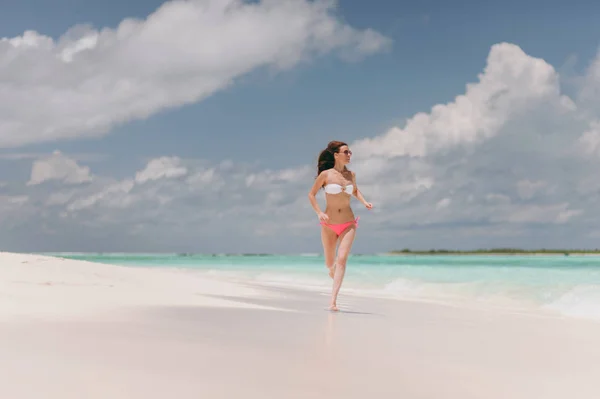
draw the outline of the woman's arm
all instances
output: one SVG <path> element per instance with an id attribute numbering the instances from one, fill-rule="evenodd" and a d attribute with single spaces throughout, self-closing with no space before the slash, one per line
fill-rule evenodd
<path id="1" fill-rule="evenodd" d="M 363 205 L 369 209 L 373 208 L 372 207 L 372 204 L 366 201 L 357 186 L 356 181 L 356 176 L 354 172 L 352 172 L 352 176 L 353 184 L 354 187 L 353 194 Z"/>
<path id="2" fill-rule="evenodd" d="M 309 201 L 314 210 L 319 216 L 323 213 L 319 207 L 318 203 L 316 199 L 316 195 L 319 189 L 325 184 L 327 171 L 324 171 L 320 173 L 308 194 Z"/>

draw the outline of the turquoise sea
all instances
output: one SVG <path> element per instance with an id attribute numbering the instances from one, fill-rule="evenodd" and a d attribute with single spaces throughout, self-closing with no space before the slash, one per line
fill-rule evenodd
<path id="1" fill-rule="evenodd" d="M 440 302 L 456 302 L 513 308 L 534 308 L 554 311 L 566 316 L 576 316 L 600 319 L 600 256 L 573 256 L 550 255 L 529 256 L 465 255 L 411 255 L 405 256 L 383 255 L 356 255 L 350 257 L 342 291 L 356 295 L 385 298 L 429 300 Z M 329 291 L 331 284 L 322 256 L 312 255 L 283 256 L 277 255 L 196 255 L 174 254 L 103 254 L 53 253 L 52 255 L 73 259 L 135 267 L 166 268 L 205 275 L 209 277 L 272 286 L 277 286 L 320 291 Z"/>

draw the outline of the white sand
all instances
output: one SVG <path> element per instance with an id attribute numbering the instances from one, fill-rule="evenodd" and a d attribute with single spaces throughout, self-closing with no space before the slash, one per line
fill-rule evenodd
<path id="1" fill-rule="evenodd" d="M 40 256 L 1 253 L 0 264 L 0 398 L 115 398 L 420 398 L 565 398 L 569 395 L 579 399 L 600 397 L 600 323 L 578 320 L 447 307 L 440 305 L 348 297 L 341 293 L 342 312 L 335 314 L 325 311 L 326 294 L 246 286 L 217 280 L 200 279 L 190 273 L 117 267 Z"/>
<path id="2" fill-rule="evenodd" d="M 90 314 L 95 312 L 110 313 L 137 306 L 185 306 L 256 307 L 242 302 L 236 302 L 210 297 L 216 295 L 248 298 L 268 294 L 253 288 L 215 280 L 200 279 L 189 273 L 156 269 L 138 269 L 37 255 L 0 253 L 0 320 L 10 317 L 31 318 L 37 319 L 51 317 L 65 318 Z"/>

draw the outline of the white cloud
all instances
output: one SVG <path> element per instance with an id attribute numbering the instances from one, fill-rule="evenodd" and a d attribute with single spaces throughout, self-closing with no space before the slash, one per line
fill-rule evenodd
<path id="1" fill-rule="evenodd" d="M 21 218 L 28 219 L 35 218 L 37 215 L 26 208 L 31 204 L 31 198 L 26 195 L 0 195 L 0 232 L 10 232 L 15 226 L 19 225 Z"/>
<path id="2" fill-rule="evenodd" d="M 203 169 L 196 171 L 193 175 L 189 176 L 187 180 L 188 184 L 193 185 L 199 185 L 203 186 L 210 183 L 214 181 L 215 171 L 214 167 L 209 169 Z"/>
<path id="3" fill-rule="evenodd" d="M 537 205 L 525 206 L 511 211 L 508 217 L 508 221 L 514 223 L 527 223 L 531 222 L 548 223 L 562 222 L 567 221 L 570 217 L 581 213 L 580 211 L 567 209 L 570 204 L 563 203 L 561 204 L 555 204 L 544 206 Z"/>
<path id="4" fill-rule="evenodd" d="M 535 194 L 543 188 L 546 187 L 547 183 L 543 181 L 537 181 L 521 180 L 517 182 L 517 188 L 519 196 L 524 199 L 528 199 L 532 198 Z"/>
<path id="5" fill-rule="evenodd" d="M 495 204 L 509 204 L 511 201 L 510 197 L 506 195 L 500 194 L 492 194 L 485 195 L 485 199 L 489 202 Z"/>
<path id="6" fill-rule="evenodd" d="M 60 205 L 64 205 L 71 201 L 74 197 L 78 194 L 76 190 L 71 190 L 69 191 L 62 191 L 54 192 L 50 194 L 45 202 L 45 205 L 50 206 Z"/>
<path id="7" fill-rule="evenodd" d="M 156 180 L 164 178 L 175 178 L 183 176 L 187 174 L 187 169 L 181 166 L 180 158 L 176 157 L 161 157 L 152 160 L 147 164 L 146 168 L 136 174 L 135 179 L 135 183 L 141 184 L 151 180 Z"/>
<path id="8" fill-rule="evenodd" d="M 346 24 L 335 15 L 335 3 L 328 0 L 264 0 L 255 4 L 236 0 L 190 1 L 174 0 L 165 3 L 144 20 L 125 19 L 114 29 L 107 28 L 96 30 L 88 26 L 75 26 L 57 40 L 34 31 L 26 31 L 22 36 L 0 39 L 0 133 L 0 147 L 10 147 L 39 142 L 70 138 L 98 136 L 107 133 L 111 127 L 128 121 L 145 118 L 165 109 L 196 102 L 232 84 L 237 78 L 258 68 L 288 69 L 319 55 L 338 52 L 344 57 L 355 59 L 389 48 L 391 40 L 372 30 L 357 30 Z"/>
<path id="9" fill-rule="evenodd" d="M 579 215 L 583 214 L 583 210 L 579 209 L 574 210 L 570 209 L 566 209 L 566 210 L 561 211 L 558 215 L 555 220 L 555 223 L 565 223 L 569 221 L 570 219 Z"/>
<path id="10" fill-rule="evenodd" d="M 57 180 L 67 184 L 78 184 L 90 182 L 92 178 L 89 167 L 80 166 L 72 159 L 64 155 L 59 151 L 55 151 L 51 156 L 35 161 L 32 166 L 31 175 L 28 185 L 36 185 L 51 180 Z"/>
<path id="11" fill-rule="evenodd" d="M 128 195 L 136 184 L 131 180 L 127 179 L 127 180 L 109 185 L 98 192 L 91 195 L 85 196 L 78 198 L 69 204 L 67 208 L 70 211 L 75 211 L 89 208 L 104 200 L 107 205 L 111 207 L 122 208 L 126 207 L 134 202 L 134 198 Z"/>
<path id="12" fill-rule="evenodd" d="M 14 161 L 46 158 L 50 155 L 48 153 L 22 152 L 10 152 L 6 153 L 0 153 L 0 159 L 5 160 L 14 160 Z M 106 154 L 94 153 L 71 153 L 67 154 L 63 154 L 67 157 L 75 161 L 80 162 L 97 162 L 105 160 L 108 156 Z"/>
<path id="13" fill-rule="evenodd" d="M 591 121 L 589 130 L 585 131 L 582 136 L 578 139 L 577 144 L 583 154 L 596 156 L 600 155 L 600 121 Z"/>
<path id="14" fill-rule="evenodd" d="M 26 196 L 10 196 L 0 195 L 0 204 L 2 204 L 2 206 L 7 206 L 20 205 L 28 201 L 30 197 Z"/>
<path id="15" fill-rule="evenodd" d="M 554 68 L 542 60 L 529 56 L 512 44 L 501 44 L 492 47 L 487 66 L 476 83 L 467 85 L 466 93 L 448 104 L 435 106 L 428 114 L 419 114 L 408 120 L 405 126 L 394 127 L 380 135 L 350 143 L 356 158 L 351 166 L 357 173 L 359 187 L 376 208 L 369 212 L 354 202 L 356 214 L 361 216 L 360 232 L 353 251 L 381 251 L 399 248 L 437 247 L 544 246 L 592 246 L 600 218 L 596 211 L 600 205 L 599 156 L 582 151 L 582 143 L 590 140 L 600 117 L 579 94 L 570 99 L 560 92 L 559 77 Z M 31 219 L 42 220 L 56 232 L 72 228 L 94 227 L 79 233 L 101 235 L 115 247 L 139 245 L 128 249 L 177 250 L 207 252 L 240 252 L 271 251 L 318 252 L 320 247 L 318 222 L 306 198 L 314 177 L 315 165 L 273 170 L 227 160 L 217 164 L 175 157 L 162 157 L 150 161 L 145 167 L 122 180 L 96 178 L 88 185 L 64 187 L 50 196 L 42 192 L 2 188 L 7 195 L 29 197 L 17 208 Z M 28 225 L 12 217 L 13 225 Z M 52 212 L 48 212 L 47 202 L 53 204 Z"/>
<path id="16" fill-rule="evenodd" d="M 467 85 L 466 94 L 457 96 L 453 103 L 435 105 L 429 114 L 419 113 L 410 119 L 403 129 L 395 127 L 382 136 L 361 140 L 353 145 L 359 157 L 369 157 L 377 155 L 387 157 L 410 156 L 421 157 L 446 148 L 465 143 L 475 143 L 492 137 L 514 116 L 522 114 L 539 102 L 548 99 L 556 100 L 556 107 L 571 109 L 571 102 L 559 94 L 558 76 L 553 67 L 542 60 L 528 56 L 516 45 L 504 43 L 492 46 L 485 71 L 479 76 L 479 82 Z"/>
<path id="17" fill-rule="evenodd" d="M 438 201 L 436 205 L 436 209 L 439 210 L 446 208 L 450 205 L 451 201 L 451 199 L 449 198 L 444 198 L 439 201 Z"/>

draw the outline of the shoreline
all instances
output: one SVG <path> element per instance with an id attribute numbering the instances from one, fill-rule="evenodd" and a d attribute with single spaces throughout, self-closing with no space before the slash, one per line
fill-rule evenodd
<path id="1" fill-rule="evenodd" d="M 569 256 L 600 256 L 600 252 L 596 253 L 588 252 L 536 252 L 436 252 L 432 253 L 428 252 L 389 252 L 388 256 L 562 256 L 560 257 Z"/>
<path id="2" fill-rule="evenodd" d="M 154 257 L 158 256 L 187 257 L 192 257 L 196 256 L 205 257 L 284 257 L 289 256 L 294 257 L 323 258 L 322 253 L 253 253 L 194 253 L 148 252 L 43 252 L 29 252 L 25 254 L 42 256 L 63 257 L 68 259 L 80 257 L 109 256 L 120 257 Z M 600 251 L 596 252 L 588 251 L 573 251 L 569 250 L 561 251 L 515 251 L 511 252 L 495 251 L 456 251 L 434 250 L 433 252 L 427 251 L 412 251 L 408 252 L 398 251 L 393 251 L 377 253 L 351 253 L 350 257 L 391 256 L 482 256 L 488 255 L 493 256 L 600 256 Z"/>

